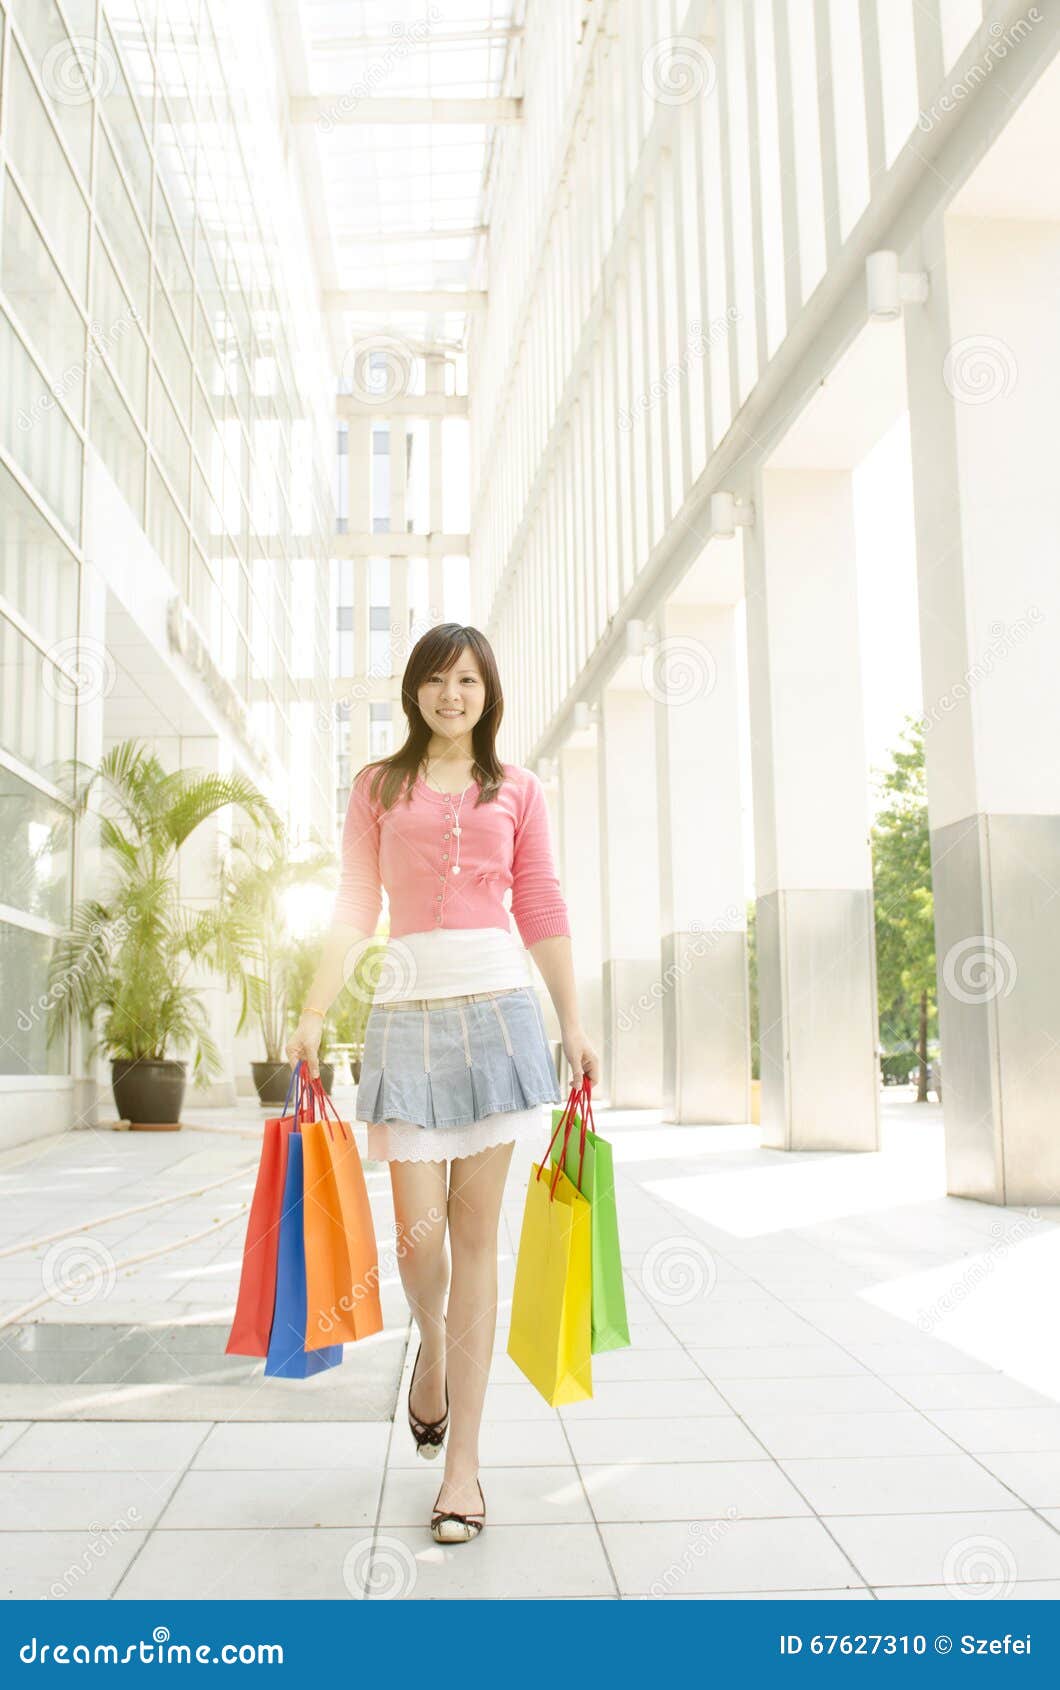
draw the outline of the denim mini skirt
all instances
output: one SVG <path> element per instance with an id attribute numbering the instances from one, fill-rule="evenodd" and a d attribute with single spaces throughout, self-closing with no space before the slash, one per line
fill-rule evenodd
<path id="1" fill-rule="evenodd" d="M 559 1085 L 540 1006 L 532 987 L 466 994 L 453 1000 L 421 999 L 374 1005 L 367 1020 L 355 1117 L 368 1123 L 405 1122 L 432 1129 L 467 1125 L 489 1116 L 561 1101 Z"/>

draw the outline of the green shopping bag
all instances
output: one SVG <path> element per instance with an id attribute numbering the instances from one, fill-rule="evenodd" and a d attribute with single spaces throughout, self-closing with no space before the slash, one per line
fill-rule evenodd
<path id="1" fill-rule="evenodd" d="M 590 1207 L 591 1301 L 591 1354 L 630 1346 L 615 1200 L 612 1146 L 594 1130 L 590 1093 L 591 1082 L 586 1078 L 580 1091 L 572 1086 L 566 1107 L 552 1111 L 553 1137 L 550 1147 L 551 1162 L 559 1164 L 576 1189 L 586 1198 Z M 565 1128 L 561 1143 L 559 1135 L 561 1125 Z"/>

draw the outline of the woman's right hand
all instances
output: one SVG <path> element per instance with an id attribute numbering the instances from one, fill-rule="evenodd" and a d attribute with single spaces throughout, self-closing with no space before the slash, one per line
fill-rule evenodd
<path id="1" fill-rule="evenodd" d="M 321 1040 L 323 1020 L 319 1015 L 308 1013 L 302 1016 L 284 1051 L 293 1070 L 299 1061 L 304 1061 L 311 1079 L 319 1078 L 319 1051 Z"/>

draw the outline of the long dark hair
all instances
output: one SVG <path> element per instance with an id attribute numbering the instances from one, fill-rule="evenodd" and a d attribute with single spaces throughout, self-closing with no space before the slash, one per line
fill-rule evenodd
<path id="1" fill-rule="evenodd" d="M 409 800 L 432 734 L 418 706 L 418 690 L 433 674 L 445 672 L 455 664 L 464 648 L 471 648 L 484 682 L 485 698 L 482 714 L 472 730 L 472 777 L 481 787 L 475 804 L 493 801 L 504 779 L 504 770 L 495 750 L 496 735 L 503 715 L 503 697 L 495 656 L 488 640 L 477 628 L 446 622 L 428 630 L 416 643 L 409 656 L 402 679 L 401 700 L 409 728 L 404 744 L 390 756 L 362 766 L 373 771 L 368 793 L 373 802 L 380 797 L 384 809 L 389 809 L 402 793 Z"/>

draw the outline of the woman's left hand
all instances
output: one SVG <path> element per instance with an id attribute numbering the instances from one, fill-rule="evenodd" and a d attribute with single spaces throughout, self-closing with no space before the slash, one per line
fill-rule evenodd
<path id="1" fill-rule="evenodd" d="M 599 1083 L 600 1073 L 600 1063 L 595 1051 L 589 1042 L 581 1026 L 571 1029 L 563 1034 L 562 1041 L 564 1052 L 571 1071 L 572 1084 L 580 1088 L 583 1079 L 586 1075 L 594 1087 Z"/>

